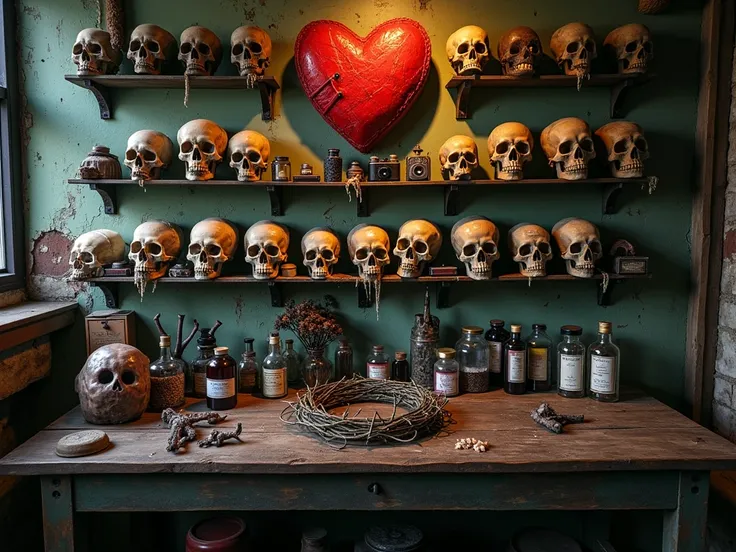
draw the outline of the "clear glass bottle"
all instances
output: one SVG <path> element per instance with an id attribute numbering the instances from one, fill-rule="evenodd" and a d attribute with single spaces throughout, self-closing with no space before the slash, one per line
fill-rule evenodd
<path id="1" fill-rule="evenodd" d="M 507 394 L 524 394 L 526 391 L 526 378 L 527 374 L 526 363 L 526 344 L 521 338 L 522 326 L 511 324 L 511 337 L 504 346 L 504 389 Z"/>
<path id="2" fill-rule="evenodd" d="M 340 341 L 339 346 L 335 353 L 335 378 L 337 382 L 343 378 L 349 379 L 352 378 L 354 369 L 353 364 L 353 351 L 347 339 L 343 338 Z"/>
<path id="3" fill-rule="evenodd" d="M 582 398 L 586 396 L 586 350 L 585 345 L 580 341 L 583 331 L 580 326 L 569 325 L 560 327 L 562 339 L 557 348 L 558 382 L 558 395 L 569 398 Z"/>
<path id="4" fill-rule="evenodd" d="M 366 362 L 366 377 L 370 379 L 381 379 L 386 380 L 390 379 L 390 359 L 389 355 L 385 353 L 383 345 L 375 345 L 372 347 L 372 351 L 368 356 Z"/>
<path id="5" fill-rule="evenodd" d="M 197 340 L 197 344 L 198 356 L 191 362 L 192 382 L 193 383 L 191 396 L 198 398 L 206 398 L 206 367 L 209 361 L 214 355 L 214 350 L 217 345 L 214 337 L 210 335 L 210 328 L 204 328 L 200 330 L 200 336 Z"/>
<path id="6" fill-rule="evenodd" d="M 207 364 L 207 405 L 210 410 L 228 410 L 237 407 L 237 388 L 236 383 L 237 369 L 235 360 L 230 356 L 228 347 L 215 347 L 214 356 Z"/>
<path id="7" fill-rule="evenodd" d="M 406 352 L 398 351 L 395 354 L 395 359 L 392 365 L 391 379 L 397 381 L 406 382 L 410 381 L 410 369 Z"/>
<path id="8" fill-rule="evenodd" d="M 455 350 L 460 372 L 460 392 L 465 393 L 474 393 L 485 392 L 489 390 L 489 346 L 483 335 L 483 329 L 476 326 L 462 327 L 462 338 L 456 343 Z"/>
<path id="9" fill-rule="evenodd" d="M 459 363 L 455 360 L 456 352 L 453 348 L 441 348 L 437 350 L 438 355 L 438 359 L 434 366 L 434 389 L 437 393 L 441 393 L 448 397 L 458 396 L 459 392 Z"/>
<path id="10" fill-rule="evenodd" d="M 598 340 L 590 345 L 588 349 L 589 375 L 588 395 L 595 400 L 606 402 L 615 402 L 619 400 L 620 358 L 620 349 L 611 341 L 612 327 L 611 322 L 598 322 Z"/>
<path id="11" fill-rule="evenodd" d="M 491 386 L 500 388 L 504 386 L 503 363 L 503 348 L 506 341 L 510 338 L 510 333 L 504 328 L 505 322 L 502 320 L 495 319 L 490 321 L 490 329 L 485 333 L 485 338 L 489 346 L 489 359 L 490 381 Z"/>
<path id="12" fill-rule="evenodd" d="M 552 386 L 552 372 L 553 346 L 552 341 L 546 333 L 547 326 L 544 324 L 532 324 L 532 332 L 527 339 L 527 390 L 535 392 L 548 391 Z"/>
<path id="13" fill-rule="evenodd" d="M 285 339 L 286 348 L 282 355 L 287 367 L 287 380 L 289 385 L 296 386 L 299 384 L 301 378 L 300 369 L 300 359 L 298 354 L 294 349 L 294 339 Z"/>
<path id="14" fill-rule="evenodd" d="M 245 348 L 242 358 L 238 365 L 238 391 L 241 393 L 247 393 L 252 394 L 256 392 L 258 388 L 258 365 L 253 348 L 254 338 L 244 338 Z"/>
<path id="15" fill-rule="evenodd" d="M 302 367 L 302 375 L 304 382 L 307 386 L 312 387 L 325 384 L 329 382 L 332 376 L 332 365 L 328 359 L 324 356 L 324 349 L 308 349 Z"/>
<path id="16" fill-rule="evenodd" d="M 169 336 L 160 336 L 160 358 L 150 364 L 149 369 L 151 381 L 151 389 L 148 409 L 157 412 L 169 408 L 178 408 L 184 403 L 185 399 L 184 391 L 185 383 L 184 367 L 186 363 L 182 360 L 173 358 L 170 352 L 171 341 Z"/>
<path id="17" fill-rule="evenodd" d="M 262 393 L 265 398 L 270 398 L 274 399 L 281 398 L 287 395 L 288 391 L 287 369 L 286 364 L 280 352 L 280 339 L 277 332 L 269 337 L 269 353 L 264 359 L 262 365 Z"/>

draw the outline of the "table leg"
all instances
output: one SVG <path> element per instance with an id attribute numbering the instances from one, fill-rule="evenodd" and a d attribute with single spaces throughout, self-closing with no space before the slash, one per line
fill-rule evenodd
<path id="1" fill-rule="evenodd" d="M 678 505 L 676 509 L 664 512 L 663 535 L 663 541 L 662 548 L 663 552 L 701 552 L 706 550 L 706 530 L 709 487 L 709 473 L 704 471 L 693 472 L 683 471 L 679 476 Z"/>
<path id="2" fill-rule="evenodd" d="M 75 552 L 74 537 L 72 481 L 71 476 L 41 476 L 41 482 L 45 552 Z"/>

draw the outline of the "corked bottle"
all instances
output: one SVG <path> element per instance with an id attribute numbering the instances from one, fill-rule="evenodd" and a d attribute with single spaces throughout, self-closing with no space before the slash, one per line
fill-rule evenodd
<path id="1" fill-rule="evenodd" d="M 417 384 L 430 389 L 434 388 L 434 366 L 437 360 L 437 351 L 439 344 L 440 320 L 430 314 L 429 293 L 427 288 L 425 295 L 424 313 L 415 315 L 415 324 L 411 331 L 410 350 L 411 379 Z"/>

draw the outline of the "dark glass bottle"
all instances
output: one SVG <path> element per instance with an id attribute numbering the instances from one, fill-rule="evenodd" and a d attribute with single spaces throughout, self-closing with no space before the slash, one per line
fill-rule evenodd
<path id="1" fill-rule="evenodd" d="M 490 321 L 490 329 L 485 333 L 485 338 L 489 346 L 489 355 L 490 383 L 492 387 L 500 388 L 504 386 L 503 359 L 504 359 L 504 344 L 510 337 L 510 333 L 504 328 L 505 322 L 502 320 L 495 319 Z"/>
<path id="2" fill-rule="evenodd" d="M 339 347 L 335 353 L 335 361 L 334 365 L 335 373 L 335 380 L 338 381 L 344 378 L 349 379 L 353 377 L 354 370 L 353 363 L 353 351 L 347 339 L 341 338 Z"/>
<path id="3" fill-rule="evenodd" d="M 206 368 L 208 363 L 214 356 L 214 350 L 217 345 L 215 338 L 210 334 L 210 328 L 204 328 L 200 330 L 200 336 L 197 341 L 198 357 L 192 361 L 193 387 L 191 396 L 198 398 L 206 398 Z"/>
<path id="4" fill-rule="evenodd" d="M 410 381 L 410 375 L 409 371 L 410 369 L 408 361 L 406 360 L 407 356 L 406 352 L 399 352 L 401 351 L 395 353 L 395 359 L 392 365 L 392 372 L 391 379 L 397 381 L 406 382 Z"/>
<path id="5" fill-rule="evenodd" d="M 533 324 L 533 330 L 531 335 L 527 339 L 527 367 L 528 371 L 527 384 L 528 391 L 539 392 L 548 391 L 552 386 L 552 361 L 553 357 L 552 348 L 552 342 L 546 332 L 547 326 L 544 324 Z"/>
<path id="6" fill-rule="evenodd" d="M 242 358 L 238 365 L 238 392 L 252 394 L 256 392 L 258 388 L 258 373 L 259 369 L 253 348 L 254 338 L 244 338 L 245 348 Z"/>
<path id="7" fill-rule="evenodd" d="M 235 361 L 228 353 L 229 351 L 227 347 L 217 347 L 215 350 L 215 355 L 207 365 L 207 406 L 212 410 L 227 410 L 237 407 L 236 374 L 236 370 L 237 366 Z"/>
<path id="8" fill-rule="evenodd" d="M 521 338 L 522 325 L 511 325 L 511 336 L 504 346 L 504 389 L 506 393 L 513 394 L 524 394 L 526 391 L 526 344 Z"/>

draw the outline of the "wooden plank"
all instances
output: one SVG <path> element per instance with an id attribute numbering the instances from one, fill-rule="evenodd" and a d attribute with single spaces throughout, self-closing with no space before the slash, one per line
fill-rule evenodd
<path id="1" fill-rule="evenodd" d="M 183 75 L 109 75 L 89 76 L 65 75 L 65 80 L 78 86 L 85 87 L 82 81 L 87 80 L 109 88 L 147 88 L 170 89 L 183 89 L 185 85 L 185 79 Z M 195 89 L 250 89 L 257 90 L 260 83 L 274 90 L 279 89 L 279 85 L 274 77 L 264 77 L 258 80 L 256 87 L 250 86 L 247 77 L 235 76 L 189 76 L 190 88 Z"/>
<path id="2" fill-rule="evenodd" d="M 663 552 L 701 552 L 706 550 L 707 536 L 707 510 L 709 490 L 709 480 L 707 472 L 683 472 L 679 474 L 678 496 L 677 507 L 672 511 L 665 512 L 664 516 L 662 548 Z"/>
<path id="3" fill-rule="evenodd" d="M 46 552 L 74 552 L 75 547 L 74 540 L 73 501 L 71 477 L 67 476 L 41 477 L 44 540 Z"/>
<path id="4" fill-rule="evenodd" d="M 15 328 L 43 320 L 58 314 L 75 310 L 78 306 L 76 302 L 31 302 L 29 301 L 0 309 L 0 334 Z"/>
<path id="5" fill-rule="evenodd" d="M 493 75 L 482 75 L 475 77 L 468 77 L 456 76 L 451 78 L 446 85 L 447 89 L 459 88 L 464 83 L 471 83 L 472 87 L 493 88 L 526 88 L 577 87 L 578 81 L 577 77 L 565 75 L 543 75 L 532 78 L 521 78 L 509 76 Z M 614 74 L 592 74 L 588 80 L 584 81 L 583 88 L 594 87 L 610 87 L 632 78 L 628 75 Z M 654 75 L 643 75 L 634 79 L 640 84 L 652 79 Z"/>

